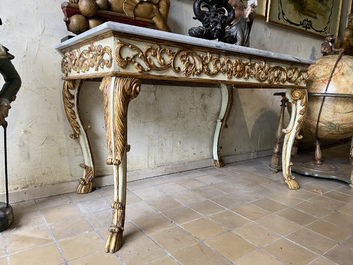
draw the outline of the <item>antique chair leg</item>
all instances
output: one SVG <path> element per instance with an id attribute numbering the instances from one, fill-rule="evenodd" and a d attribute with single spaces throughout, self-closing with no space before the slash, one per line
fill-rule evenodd
<path id="1" fill-rule="evenodd" d="M 276 131 L 274 145 L 273 150 L 273 154 L 271 160 L 270 168 L 273 173 L 279 172 L 277 171 L 281 169 L 281 163 L 280 165 L 281 157 L 280 159 L 281 151 L 281 142 L 283 134 L 282 130 L 284 127 L 284 115 L 286 106 L 288 101 L 286 97 L 284 92 L 280 92 L 278 93 L 274 93 L 275 96 L 280 95 L 282 98 L 280 108 L 281 106 L 278 123 Z"/>
<path id="2" fill-rule="evenodd" d="M 114 171 L 114 200 L 111 206 L 113 210 L 112 221 L 109 231 L 109 235 L 105 247 L 105 251 L 112 253 L 118 251 L 121 247 L 123 243 L 123 235 L 125 216 L 126 199 L 127 165 L 127 161 L 126 154 L 129 149 L 127 142 L 127 123 L 128 105 L 131 100 L 138 96 L 141 84 L 138 79 L 130 78 L 108 77 L 104 77 L 100 85 L 100 89 L 103 93 L 104 107 L 104 116 L 106 131 L 106 137 L 109 155 L 108 155 L 107 164 L 113 165 Z"/>

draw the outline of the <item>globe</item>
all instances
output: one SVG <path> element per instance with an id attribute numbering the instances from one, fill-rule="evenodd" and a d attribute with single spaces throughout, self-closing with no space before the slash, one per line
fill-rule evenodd
<path id="1" fill-rule="evenodd" d="M 308 101 L 307 113 L 301 129 L 306 133 L 310 134 L 321 139 L 343 139 L 353 136 L 353 56 L 342 56 L 340 59 L 338 55 L 329 55 L 317 59 L 315 63 L 308 67 L 308 72 L 307 87 L 309 96 Z M 324 97 L 320 93 L 327 93 Z M 329 77 L 333 71 L 332 78 Z"/>

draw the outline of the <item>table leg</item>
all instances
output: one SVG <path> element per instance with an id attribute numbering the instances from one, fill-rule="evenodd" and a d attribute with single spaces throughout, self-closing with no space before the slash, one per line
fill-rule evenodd
<path id="1" fill-rule="evenodd" d="M 92 191 L 93 187 L 92 183 L 94 176 L 94 163 L 90 145 L 88 137 L 86 133 L 84 125 L 80 117 L 79 104 L 78 105 L 80 89 L 84 80 L 77 81 L 73 80 L 65 80 L 63 86 L 63 102 L 66 115 L 73 132 L 70 136 L 73 140 L 78 140 L 83 154 L 84 163 L 81 163 L 80 166 L 84 169 L 83 176 L 79 181 L 79 184 L 77 188 L 77 193 L 88 193 Z"/>
<path id="2" fill-rule="evenodd" d="M 295 180 L 291 173 L 291 168 L 292 164 L 290 160 L 291 158 L 292 149 L 295 139 L 300 139 L 303 137 L 299 133 L 306 113 L 307 107 L 308 98 L 306 89 L 287 89 L 286 96 L 291 104 L 292 105 L 290 121 L 287 128 L 282 130 L 285 135 L 283 142 L 282 161 L 282 170 L 285 181 L 289 188 L 290 189 L 299 189 L 299 185 Z"/>
<path id="3" fill-rule="evenodd" d="M 281 140 L 283 135 L 284 119 L 285 110 L 287 106 L 287 99 L 284 92 L 274 93 L 275 97 L 276 95 L 280 95 L 282 97 L 281 101 L 279 118 L 276 131 L 274 144 L 272 158 L 271 156 L 270 170 L 274 173 L 279 172 L 277 171 L 281 169 L 280 161 L 281 153 Z"/>
<path id="4" fill-rule="evenodd" d="M 226 125 L 227 120 L 230 112 L 233 100 L 233 86 L 229 85 L 221 84 L 221 107 L 220 111 L 219 116 L 216 122 L 216 126 L 214 135 L 213 146 L 213 154 L 214 162 L 216 167 L 223 167 L 224 165 L 222 160 L 219 154 L 221 149 L 220 143 L 220 139 L 222 130 Z"/>
<path id="5" fill-rule="evenodd" d="M 127 165 L 126 153 L 130 150 L 127 141 L 127 123 L 128 105 L 131 100 L 138 96 L 140 90 L 141 84 L 138 79 L 130 78 L 108 77 L 104 77 L 100 85 L 100 89 L 103 93 L 104 105 L 104 116 L 106 131 L 106 137 L 108 149 L 108 153 L 107 164 L 113 165 L 114 169 L 114 200 L 111 206 L 113 210 L 112 221 L 109 231 L 109 235 L 105 247 L 105 251 L 112 253 L 118 251 L 122 245 L 123 241 L 123 235 L 125 216 L 126 199 Z"/>

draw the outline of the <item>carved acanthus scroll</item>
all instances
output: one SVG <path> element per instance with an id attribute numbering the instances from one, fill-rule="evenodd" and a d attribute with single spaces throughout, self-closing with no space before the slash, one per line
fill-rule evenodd
<path id="1" fill-rule="evenodd" d="M 283 142 L 282 167 L 283 175 L 285 179 L 285 183 L 287 184 L 289 189 L 299 189 L 299 185 L 296 181 L 294 176 L 292 176 L 291 171 L 292 163 L 290 162 L 291 154 L 291 148 L 293 145 L 295 139 L 300 139 L 303 137 L 299 134 L 302 126 L 303 121 L 305 117 L 307 108 L 307 102 L 308 98 L 306 89 L 287 89 L 286 96 L 291 104 L 291 116 L 290 121 L 286 129 L 282 130 L 285 135 Z"/>
<path id="2" fill-rule="evenodd" d="M 63 57 L 61 65 L 62 72 L 65 76 L 72 71 L 79 73 L 84 73 L 92 69 L 97 72 L 100 69 L 108 68 L 108 69 L 112 67 L 112 52 L 109 46 L 95 45 L 91 44 L 90 46 L 82 50 L 78 48 L 65 53 Z"/>
<path id="3" fill-rule="evenodd" d="M 80 132 L 80 126 L 79 126 L 77 113 L 75 108 L 76 106 L 75 98 L 75 94 L 77 94 L 77 90 L 81 87 L 82 82 L 81 80 L 78 86 L 76 86 L 75 80 L 71 80 L 69 81 L 65 81 L 63 85 L 63 91 L 62 89 L 63 97 L 63 103 L 66 115 L 66 116 L 73 131 L 73 132 L 74 133 L 70 134 L 70 138 L 74 139 L 78 139 Z"/>
<path id="4" fill-rule="evenodd" d="M 199 76 L 203 74 L 209 76 L 223 75 L 228 79 L 242 79 L 246 80 L 253 79 L 259 82 L 265 82 L 276 85 L 287 83 L 297 85 L 304 84 L 307 76 L 306 69 L 294 67 L 284 67 L 277 65 L 272 65 L 264 61 L 251 60 L 251 59 L 232 58 L 220 53 L 201 52 L 181 49 L 172 49 L 158 44 L 147 46 L 143 49 L 136 45 L 119 40 L 115 52 L 115 60 L 121 68 L 125 68 L 131 65 L 135 68 L 138 73 L 157 71 L 164 71 L 170 69 L 176 73 L 186 77 Z"/>
<path id="5" fill-rule="evenodd" d="M 123 153 L 126 151 L 127 145 L 127 141 L 126 137 L 127 133 L 127 115 L 129 102 L 139 94 L 141 84 L 138 79 L 128 78 L 120 78 L 104 77 L 99 88 L 103 92 L 104 98 L 104 115 L 106 127 L 106 135 L 108 150 L 107 164 L 112 165 L 119 165 L 121 162 Z M 110 83 L 114 81 L 114 84 Z"/>

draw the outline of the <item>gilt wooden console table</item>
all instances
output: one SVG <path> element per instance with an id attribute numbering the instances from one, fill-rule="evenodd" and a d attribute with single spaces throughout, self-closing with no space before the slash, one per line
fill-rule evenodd
<path id="1" fill-rule="evenodd" d="M 108 152 L 107 163 L 113 165 L 114 183 L 114 194 L 112 222 L 105 248 L 106 252 L 115 252 L 121 247 L 125 216 L 126 195 L 127 155 L 129 148 L 127 141 L 127 118 L 129 102 L 139 95 L 142 79 L 165 80 L 172 82 L 191 82 L 219 84 L 222 93 L 219 117 L 216 122 L 213 145 L 213 158 L 217 167 L 223 166 L 219 151 L 219 143 L 222 129 L 226 121 L 232 101 L 232 88 L 276 89 L 281 88 L 286 89 L 286 96 L 293 106 L 290 123 L 284 132 L 282 163 L 284 179 L 290 189 L 299 189 L 298 185 L 291 174 L 290 154 L 294 139 L 300 137 L 299 132 L 307 108 L 306 68 L 313 62 L 291 56 L 177 34 L 112 22 L 107 22 L 66 41 L 56 47 L 62 54 L 63 101 L 66 114 L 73 131 L 71 137 L 78 140 L 82 148 L 84 161 L 81 166 L 84 172 L 77 189 L 78 194 L 92 191 L 92 181 L 94 177 L 94 163 L 89 141 L 80 117 L 78 106 L 78 96 L 83 80 L 101 79 L 99 88 L 103 93 L 104 114 Z"/>

